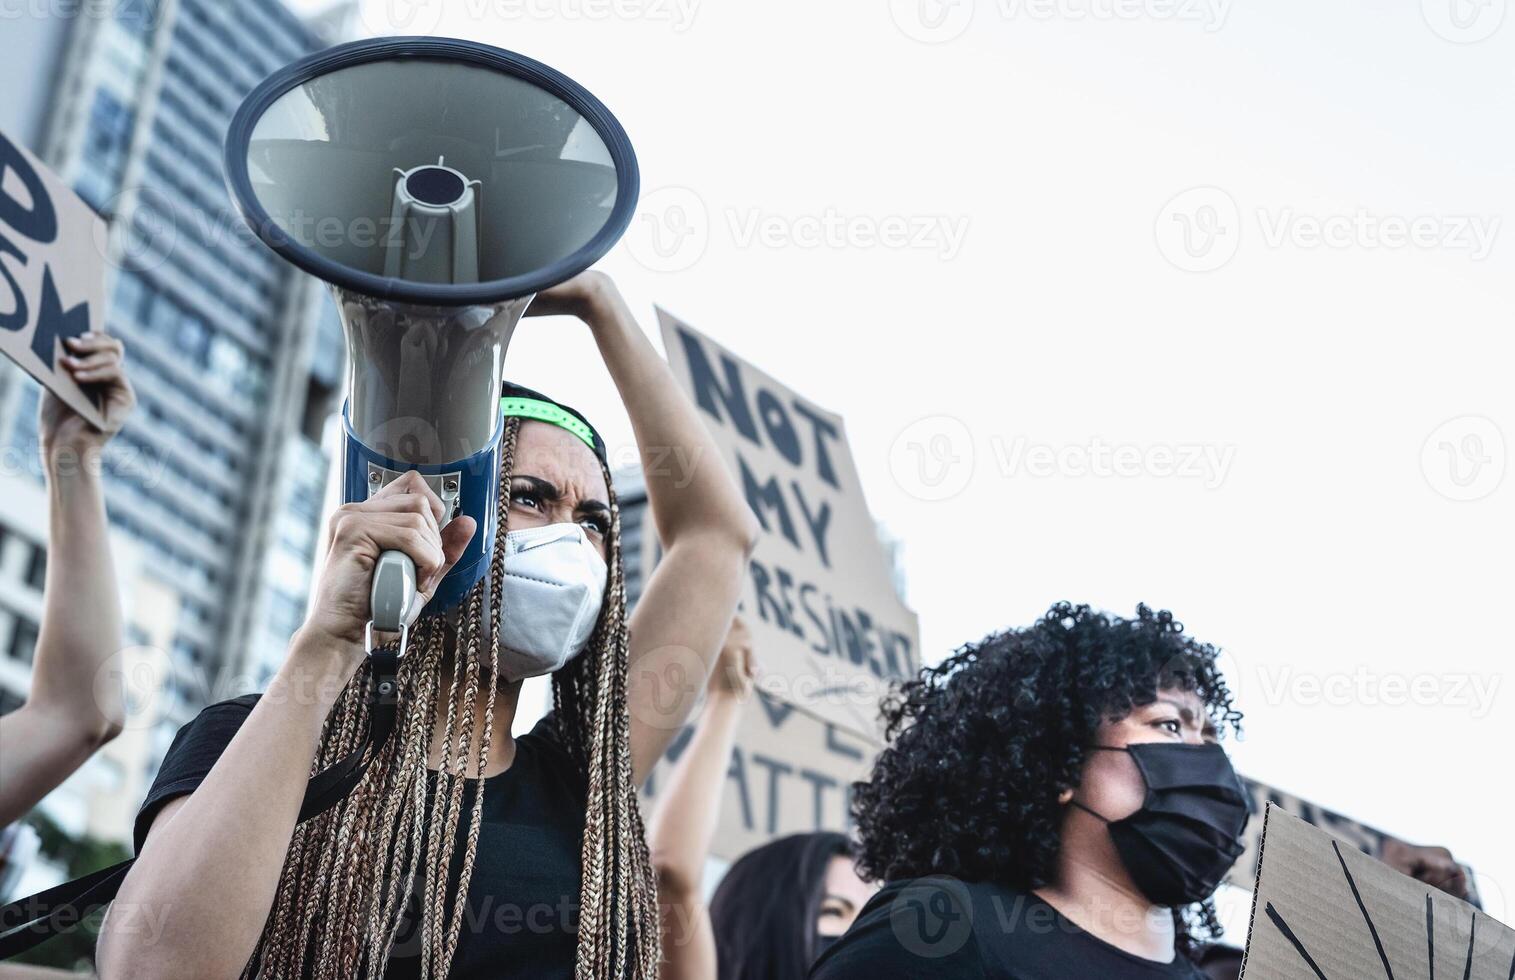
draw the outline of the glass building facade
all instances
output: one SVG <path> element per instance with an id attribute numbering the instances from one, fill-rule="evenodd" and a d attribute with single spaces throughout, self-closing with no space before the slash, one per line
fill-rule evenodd
<path id="1" fill-rule="evenodd" d="M 232 114 L 251 88 L 275 69 L 329 42 L 274 0 L 141 0 L 111 6 L 112 14 L 78 14 L 69 18 L 54 79 L 26 96 L 50 100 L 31 147 L 110 222 L 107 330 L 124 341 L 139 408 L 107 452 L 105 477 L 110 521 L 138 545 L 146 573 L 175 589 L 179 599 L 170 652 L 174 668 L 147 768 L 152 769 L 176 729 L 208 703 L 264 684 L 303 615 L 329 463 L 319 438 L 341 383 L 343 348 L 334 310 L 323 286 L 283 262 L 253 238 L 234 213 L 222 179 L 222 143 Z M 8 363 L 0 367 L 0 432 L 21 459 L 35 459 L 38 387 Z"/>

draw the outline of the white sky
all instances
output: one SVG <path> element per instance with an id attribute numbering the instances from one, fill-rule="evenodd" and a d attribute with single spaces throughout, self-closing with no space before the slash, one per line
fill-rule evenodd
<path id="1" fill-rule="evenodd" d="M 1447 0 L 1329 4 L 1299 0 L 1067 0 L 703 3 L 698 0 L 455 0 L 415 6 L 411 29 L 486 41 L 539 58 L 577 79 L 607 102 L 629 131 L 642 165 L 644 216 L 603 264 L 655 334 L 654 301 L 844 418 L 873 511 L 901 540 L 928 661 L 996 627 L 1024 624 L 1062 597 L 1129 614 L 1139 600 L 1172 609 L 1199 637 L 1224 646 L 1248 730 L 1233 754 L 1245 773 L 1413 840 L 1446 844 L 1477 869 L 1490 912 L 1509 921 L 1515 886 L 1507 791 L 1515 684 L 1508 684 L 1515 481 L 1504 479 L 1503 431 L 1515 425 L 1511 332 L 1513 243 L 1502 241 L 1515 192 L 1515 24 L 1501 0 L 1466 6 L 1460 30 Z M 584 330 L 567 321 L 527 323 L 512 349 L 509 374 L 581 407 L 623 449 L 631 431 Z M 1079 465 L 1094 440 L 1131 451 L 1207 449 L 1227 469 L 1165 474 L 1159 457 L 1132 476 L 1091 476 Z M 936 230 L 923 247 L 878 245 L 858 236 L 898 215 Z M 1230 260 L 1210 271 L 1186 271 L 1182 221 L 1217 227 L 1225 234 L 1194 262 Z M 1384 248 L 1376 222 L 1420 219 L 1438 244 Z M 1311 221 L 1367 215 L 1342 246 L 1309 245 Z M 851 222 L 854 240 L 802 245 L 808 222 L 832 214 Z M 1050 476 L 1011 466 L 1036 444 L 1062 453 Z M 668 256 L 652 250 L 655 225 L 667 236 L 680 219 L 695 232 Z M 919 9 L 961 35 L 926 44 Z M 753 217 L 777 217 L 778 239 L 746 236 Z M 1420 705 L 1384 685 L 1421 678 Z M 1322 698 L 1307 684 L 1348 685 Z M 967 232 L 955 247 L 943 226 Z"/>

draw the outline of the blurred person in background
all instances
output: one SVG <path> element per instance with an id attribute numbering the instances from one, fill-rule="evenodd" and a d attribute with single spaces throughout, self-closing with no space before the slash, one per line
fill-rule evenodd
<path id="1" fill-rule="evenodd" d="M 1392 837 L 1385 839 L 1379 859 L 1395 870 L 1465 901 L 1472 901 L 1475 897 L 1466 870 L 1455 858 L 1449 849 L 1439 846 L 1414 845 Z"/>
<path id="2" fill-rule="evenodd" d="M 1216 666 L 1217 649 L 1188 637 L 1173 616 L 1141 606 L 1130 620 L 1060 602 L 1030 627 L 993 634 L 907 682 L 885 705 L 888 742 L 868 781 L 853 788 L 862 871 L 887 882 L 843 939 L 816 962 L 814 980 L 953 978 L 1204 980 L 1195 959 L 1220 930 L 1210 897 L 1239 854 L 1250 802 L 1218 739 L 1228 730 L 1239 731 L 1240 715 Z"/>
<path id="3" fill-rule="evenodd" d="M 747 852 L 726 872 L 711 901 L 710 910 L 719 958 L 719 980 L 803 980 L 812 964 L 845 934 L 880 887 L 859 876 L 853 846 L 843 834 L 815 831 L 781 838 Z"/>
<path id="4" fill-rule="evenodd" d="M 672 770 L 650 823 L 649 837 L 663 920 L 664 956 L 662 980 L 802 980 L 820 951 L 843 934 L 877 888 L 858 878 L 847 839 L 836 833 L 799 834 L 776 840 L 747 853 L 727 870 L 707 910 L 701 891 L 703 870 L 717 826 L 724 785 L 743 709 L 753 696 L 756 672 L 748 627 L 739 616 L 733 622 L 714 674 L 709 679 L 706 702 L 692 738 Z"/>
<path id="5" fill-rule="evenodd" d="M 124 722 L 121 678 L 110 671 L 110 662 L 124 647 L 121 602 L 111 551 L 103 492 L 101 455 L 107 442 L 120 430 L 135 405 L 135 394 L 124 372 L 122 342 L 99 332 L 66 338 L 61 365 L 75 381 L 95 396 L 106 426 L 98 428 L 45 389 L 39 407 L 38 432 L 48 499 L 48 543 L 42 614 L 34 650 L 30 691 L 23 705 L 0 719 L 0 827 L 19 819 L 119 733 Z"/>
<path id="6" fill-rule="evenodd" d="M 427 601 L 477 528 L 470 516 L 451 517 L 425 480 L 411 470 L 365 501 L 338 508 L 310 610 L 268 692 L 210 706 L 178 735 L 137 819 L 138 856 L 104 924 L 97 963 L 102 977 L 201 980 L 246 976 L 654 979 L 661 959 L 656 887 L 636 792 L 696 704 L 688 697 L 665 698 L 669 658 L 704 684 L 732 618 L 758 525 L 692 405 L 608 278 L 590 271 L 537 295 L 528 313 L 573 315 L 587 325 L 630 418 L 644 465 L 649 507 L 664 553 L 628 622 L 618 508 L 602 440 L 582 414 L 526 389 L 506 385 L 498 531 L 488 574 L 453 610 L 422 613 L 397 664 L 397 723 L 361 782 L 330 809 L 300 822 L 308 779 L 357 750 L 366 729 L 373 665 L 363 649 L 373 567 L 384 550 L 401 550 L 415 562 L 420 593 Z M 527 734 L 511 736 L 522 680 L 551 674 L 554 710 Z M 668 452 L 691 467 L 666 466 Z"/>

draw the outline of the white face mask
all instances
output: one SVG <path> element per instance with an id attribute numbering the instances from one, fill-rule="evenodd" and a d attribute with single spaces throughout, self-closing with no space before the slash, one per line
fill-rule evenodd
<path id="1" fill-rule="evenodd" d="M 601 612 L 608 566 L 579 523 L 557 523 L 506 532 L 504 546 L 499 673 L 511 681 L 552 673 L 576 657 L 587 643 Z"/>

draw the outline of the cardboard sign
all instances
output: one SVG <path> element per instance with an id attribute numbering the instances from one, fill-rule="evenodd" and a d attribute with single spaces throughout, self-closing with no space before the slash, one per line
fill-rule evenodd
<path id="1" fill-rule="evenodd" d="M 893 585 L 891 565 L 879 541 L 847 443 L 842 418 L 820 408 L 660 309 L 658 313 L 670 365 L 703 417 L 764 532 L 750 562 L 741 606 L 761 662 L 763 689 L 774 698 L 801 707 L 822 720 L 872 738 L 878 734 L 878 701 L 891 682 L 915 675 L 919 662 L 918 619 L 899 599 Z M 701 461 L 668 459 L 667 466 L 699 465 Z"/>
<path id="2" fill-rule="evenodd" d="M 1254 780 L 1243 777 L 1243 782 L 1253 803 L 1253 814 L 1244 833 L 1247 849 L 1233 866 L 1226 879 L 1227 884 L 1251 890 L 1255 881 L 1261 856 L 1261 842 L 1266 813 L 1269 807 L 1277 807 L 1376 859 L 1382 859 L 1385 842 L 1397 839 L 1372 827 L 1303 799 Z M 1477 904 L 1478 898 L 1471 869 L 1465 866 L 1471 898 Z"/>
<path id="3" fill-rule="evenodd" d="M 753 848 L 785 835 L 823 830 L 845 832 L 850 829 L 851 783 L 867 777 L 879 746 L 845 729 L 825 722 L 799 709 L 756 692 L 744 707 L 724 785 L 719 823 L 711 851 L 716 856 L 731 861 Z M 651 814 L 672 765 L 683 756 L 695 731 L 691 724 L 680 733 L 654 771 L 643 791 L 643 813 Z"/>
<path id="4" fill-rule="evenodd" d="M 104 329 L 104 258 L 100 247 L 106 240 L 104 223 L 94 211 L 27 150 L 0 133 L 0 350 L 87 420 L 103 428 L 103 419 L 95 402 L 58 363 L 64 351 L 63 338 Z"/>
<path id="5" fill-rule="evenodd" d="M 1242 980 L 1433 980 L 1438 977 L 1468 980 L 1508 980 L 1515 972 L 1515 931 L 1455 898 L 1397 872 L 1275 805 L 1268 805 L 1261 845 L 1262 858 L 1255 888 L 1251 924 L 1243 966 Z"/>

